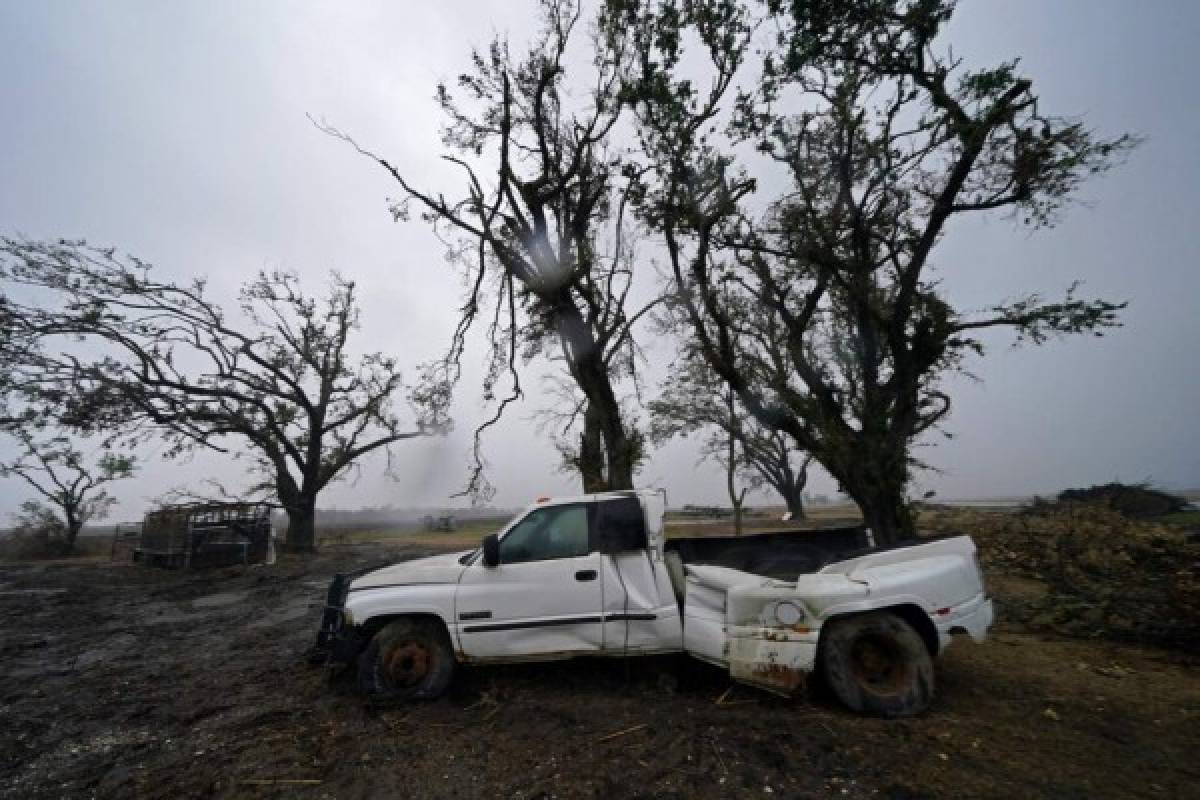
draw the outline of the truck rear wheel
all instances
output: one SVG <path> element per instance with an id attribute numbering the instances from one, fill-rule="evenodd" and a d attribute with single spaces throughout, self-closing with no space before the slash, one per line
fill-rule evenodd
<path id="1" fill-rule="evenodd" d="M 934 693 L 934 672 L 932 658 L 921 636 L 904 619 L 886 612 L 872 612 L 831 621 L 822 635 L 819 660 L 824 679 L 842 703 L 855 712 L 888 717 L 901 717 L 919 714 L 928 707 Z"/>
<path id="2" fill-rule="evenodd" d="M 449 685 L 453 674 L 455 659 L 446 631 L 432 621 L 417 619 L 402 619 L 390 623 L 376 633 L 359 659 L 358 680 L 361 689 L 370 699 L 388 701 L 435 699 L 443 694 Z"/>

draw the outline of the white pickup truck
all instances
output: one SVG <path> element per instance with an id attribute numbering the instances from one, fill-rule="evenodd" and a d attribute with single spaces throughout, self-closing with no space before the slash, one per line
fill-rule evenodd
<path id="1" fill-rule="evenodd" d="M 362 573 L 336 576 L 330 588 L 314 655 L 322 662 L 357 665 L 361 690 L 380 699 L 429 699 L 446 690 L 457 664 L 548 660 L 587 655 L 617 656 L 682 652 L 727 669 L 734 680 L 785 695 L 800 689 L 807 674 L 818 669 L 840 700 L 855 711 L 888 716 L 917 714 L 929 704 L 934 688 L 933 658 L 961 631 L 980 642 L 991 624 L 993 612 L 969 536 L 958 536 L 871 549 L 864 528 L 667 540 L 664 535 L 665 497 L 654 491 L 631 491 L 543 500 L 519 513 L 501 532 L 487 536 L 478 550 L 412 560 Z"/>

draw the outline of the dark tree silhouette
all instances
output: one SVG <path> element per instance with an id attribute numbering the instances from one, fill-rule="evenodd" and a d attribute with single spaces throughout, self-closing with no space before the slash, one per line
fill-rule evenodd
<path id="1" fill-rule="evenodd" d="M 354 466 L 365 455 L 401 440 L 434 433 L 445 424 L 446 395 L 424 384 L 411 396 L 419 420 L 407 428 L 394 408 L 394 397 L 403 384 L 395 359 L 376 353 L 354 356 L 347 347 L 359 321 L 355 284 L 334 273 L 328 294 L 320 300 L 303 293 L 294 274 L 262 272 L 240 291 L 241 319 L 232 319 L 206 294 L 203 280 L 184 285 L 155 281 L 146 263 L 80 242 L 39 242 L 0 239 L 0 273 L 13 285 L 39 295 L 37 304 L 21 305 L 9 298 L 8 309 L 19 333 L 8 338 L 21 347 L 6 387 L 33 399 L 65 425 L 78 430 L 108 432 L 110 438 L 136 441 L 162 433 L 172 444 L 169 455 L 200 447 L 241 455 L 243 445 L 289 518 L 288 546 L 301 552 L 315 549 L 314 513 L 319 492 Z"/>
<path id="2" fill-rule="evenodd" d="M 857 503 L 878 541 L 886 543 L 914 535 L 914 522 L 907 499 L 915 438 L 939 425 L 951 407 L 940 381 L 969 355 L 983 353 L 979 332 L 1003 327 L 1036 344 L 1054 335 L 1101 332 L 1116 324 L 1120 304 L 1079 299 L 1073 285 L 1059 302 L 1032 295 L 976 313 L 955 308 L 932 273 L 931 255 L 953 220 L 968 215 L 1004 211 L 1031 227 L 1050 225 L 1084 179 L 1107 169 L 1136 142 L 1129 137 L 1101 139 L 1079 121 L 1049 115 L 1015 61 L 971 71 L 952 55 L 941 34 L 955 7 L 949 0 L 774 0 L 761 4 L 722 0 L 641 3 L 610 0 L 606 23 L 614 36 L 635 38 L 640 59 L 627 76 L 648 166 L 637 200 L 644 219 L 661 235 L 697 349 L 760 424 L 784 434 L 819 461 Z M 681 61 L 683 46 L 694 41 L 708 57 L 709 78 L 694 79 L 695 60 Z M 758 312 L 757 324 L 747 330 L 725 300 L 731 292 Z M 784 173 L 788 185 L 766 198 L 752 169 L 762 162 L 775 185 Z M 787 344 L 784 357 L 758 339 L 763 329 Z M 747 75 L 747 89 L 732 90 L 736 75 Z M 758 155 L 735 160 L 735 154 L 753 148 Z"/>
<path id="3" fill-rule="evenodd" d="M 788 436 L 764 425 L 740 406 L 736 394 L 708 365 L 700 354 L 694 351 L 680 357 L 673 365 L 658 397 L 648 403 L 651 416 L 650 440 L 658 444 L 675 437 L 701 436 L 701 456 L 719 463 L 726 472 L 727 488 L 735 510 L 735 522 L 740 522 L 740 502 L 743 494 L 734 487 L 738 477 L 750 488 L 757 489 L 768 486 L 781 497 L 793 519 L 804 518 L 803 494 L 812 457 L 798 450 Z"/>
<path id="4" fill-rule="evenodd" d="M 567 0 L 542 0 L 543 29 L 529 51 L 515 55 L 506 40 L 495 40 L 487 51 L 473 53 L 471 71 L 459 77 L 456 88 L 439 85 L 436 96 L 447 118 L 443 133 L 447 161 L 463 169 L 464 191 L 451 197 L 412 185 L 399 167 L 359 146 L 346 134 L 322 122 L 318 127 L 350 144 L 384 168 L 399 185 L 403 197 L 391 207 L 397 219 L 406 219 L 413 204 L 446 242 L 453 259 L 466 270 L 469 288 L 442 373 L 447 385 L 457 382 L 466 335 L 481 314 L 489 314 L 490 363 L 484 386 L 485 399 L 494 403 L 506 375 L 509 389 L 495 405 L 495 414 L 476 432 L 475 466 L 467 491 L 488 494 L 478 435 L 500 419 L 506 407 L 523 395 L 518 366 L 541 353 L 560 352 L 565 369 L 583 399 L 571 420 L 581 422 L 577 446 L 568 447 L 567 462 L 579 470 L 584 492 L 632 488 L 634 474 L 645 453 L 643 437 L 617 390 L 622 381 L 636 383 L 639 357 L 633 329 L 655 301 L 631 307 L 633 246 L 626 220 L 626 198 L 620 153 L 609 141 L 622 113 L 620 76 L 625 56 L 619 37 L 610 38 L 608 47 L 597 47 L 588 87 L 574 95 L 567 84 L 566 53 L 582 17 L 581 4 Z"/>
<path id="5" fill-rule="evenodd" d="M 30 417 L 24 427 L 10 427 L 10 431 L 19 443 L 19 453 L 15 458 L 0 464 L 0 477 L 16 477 L 35 490 L 40 497 L 23 503 L 19 517 L 22 526 L 33 533 L 46 535 L 65 554 L 72 553 L 79 533 L 90 520 L 103 518 L 117 501 L 103 488 L 112 482 L 130 477 L 134 474 L 134 459 L 128 455 L 106 451 L 93 461 L 89 461 L 67 436 L 61 434 L 39 439 L 35 434 L 36 424 Z"/>

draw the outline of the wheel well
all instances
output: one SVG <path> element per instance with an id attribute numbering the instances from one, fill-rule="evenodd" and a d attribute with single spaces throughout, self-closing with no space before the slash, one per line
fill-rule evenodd
<path id="1" fill-rule="evenodd" d="M 884 612 L 893 614 L 904 620 L 920 635 L 932 657 L 936 657 L 939 651 L 939 639 L 937 631 L 933 623 L 924 610 L 914 604 L 902 604 L 894 606 L 883 607 L 861 612 L 855 612 L 836 615 L 825 621 L 825 625 L 836 620 L 869 613 Z"/>
<path id="2" fill-rule="evenodd" d="M 449 638 L 449 631 L 444 621 L 440 616 L 430 613 L 402 613 L 400 614 L 386 614 L 373 617 L 364 622 L 360 627 L 364 640 L 368 640 L 384 627 L 394 621 L 405 619 L 425 620 L 431 622 Z"/>

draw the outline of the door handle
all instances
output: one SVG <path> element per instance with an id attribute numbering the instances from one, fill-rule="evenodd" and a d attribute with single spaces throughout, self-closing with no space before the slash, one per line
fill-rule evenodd
<path id="1" fill-rule="evenodd" d="M 577 581 L 591 581 L 597 578 L 597 570 L 582 570 L 575 573 L 575 577 Z"/>

